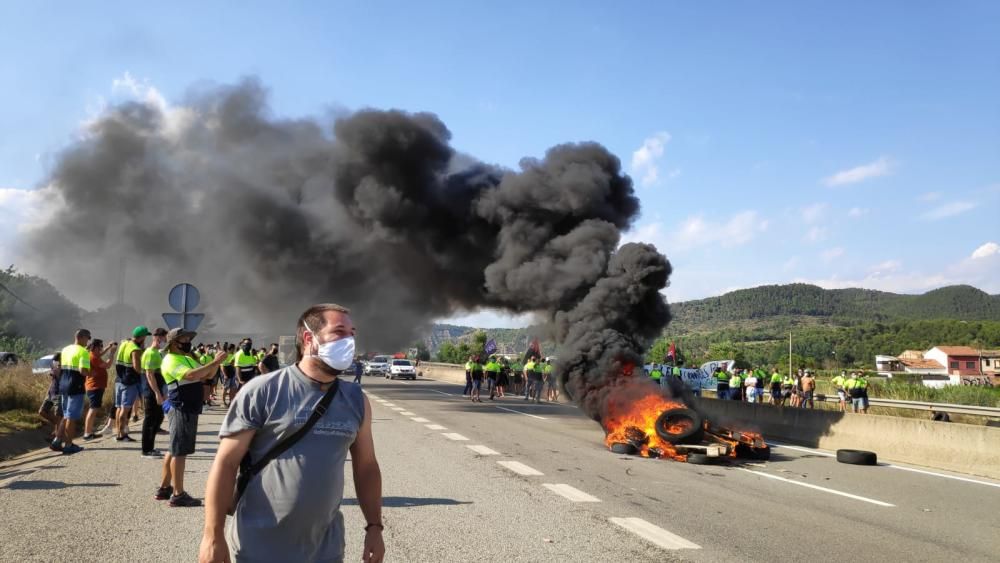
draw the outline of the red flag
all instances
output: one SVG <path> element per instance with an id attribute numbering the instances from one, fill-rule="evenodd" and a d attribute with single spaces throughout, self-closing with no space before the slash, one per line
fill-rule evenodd
<path id="1" fill-rule="evenodd" d="M 676 343 L 672 342 L 671 343 L 667 357 L 674 358 L 676 358 L 676 353 L 675 344 Z"/>

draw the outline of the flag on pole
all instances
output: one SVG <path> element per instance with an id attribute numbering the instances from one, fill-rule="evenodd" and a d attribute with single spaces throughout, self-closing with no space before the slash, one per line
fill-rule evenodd
<path id="1" fill-rule="evenodd" d="M 534 338 L 529 344 L 527 351 L 525 352 L 523 361 L 528 361 L 532 355 L 536 356 L 541 357 L 540 346 L 538 339 Z"/>
<path id="2" fill-rule="evenodd" d="M 497 345 L 495 339 L 489 339 L 485 344 L 484 351 L 487 356 L 491 355 L 495 353 L 497 349 Z"/>
<path id="3" fill-rule="evenodd" d="M 674 359 L 676 359 L 676 352 L 675 343 L 671 342 L 667 357 Z"/>

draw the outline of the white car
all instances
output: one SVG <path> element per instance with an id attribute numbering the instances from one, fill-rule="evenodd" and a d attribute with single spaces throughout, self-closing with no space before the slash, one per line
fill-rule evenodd
<path id="1" fill-rule="evenodd" d="M 389 370 L 385 377 L 389 379 L 404 378 L 408 378 L 412 380 L 416 380 L 416 370 L 413 364 L 410 360 L 402 359 L 392 359 L 389 368 Z"/>
<path id="2" fill-rule="evenodd" d="M 52 363 L 55 357 L 54 353 L 40 358 L 33 363 L 32 369 L 32 373 L 36 375 L 46 375 L 50 373 Z"/>
<path id="3" fill-rule="evenodd" d="M 389 356 L 380 355 L 382 356 L 376 356 L 365 365 L 364 373 L 367 375 L 387 375 L 389 371 L 389 364 L 390 360 Z"/>

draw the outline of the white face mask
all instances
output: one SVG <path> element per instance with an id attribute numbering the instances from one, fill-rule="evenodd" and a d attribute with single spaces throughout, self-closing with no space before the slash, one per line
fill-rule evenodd
<path id="1" fill-rule="evenodd" d="M 353 362 L 355 351 L 355 338 L 349 336 L 325 343 L 319 344 L 317 354 L 308 354 L 309 356 L 318 357 L 327 365 L 335 370 L 342 371 L 350 367 Z M 304 329 L 313 335 L 314 341 L 317 339 L 316 333 L 307 326 Z"/>

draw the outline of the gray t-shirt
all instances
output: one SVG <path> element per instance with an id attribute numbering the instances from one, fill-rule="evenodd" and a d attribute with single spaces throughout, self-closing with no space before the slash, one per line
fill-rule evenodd
<path id="1" fill-rule="evenodd" d="M 360 386 L 341 380 L 339 389 L 326 413 L 306 436 L 264 468 L 260 474 L 251 480 L 232 518 L 227 521 L 226 535 L 233 557 L 240 562 L 291 561 L 340 562 L 343 556 L 345 541 L 343 517 L 340 511 L 344 485 L 344 466 L 350 447 L 354 442 L 364 417 L 364 399 Z M 257 430 L 249 448 L 252 460 L 260 459 L 279 442 L 292 434 L 305 423 L 325 391 L 293 365 L 275 372 L 254 378 L 241 389 L 230 408 L 219 432 L 221 438 L 249 428 Z"/>

